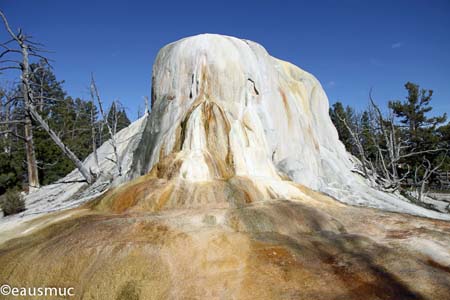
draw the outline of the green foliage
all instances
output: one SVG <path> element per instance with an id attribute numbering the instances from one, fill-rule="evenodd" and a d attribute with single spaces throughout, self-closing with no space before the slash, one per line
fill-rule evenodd
<path id="1" fill-rule="evenodd" d="M 409 139 L 411 148 L 415 149 L 422 148 L 431 149 L 438 141 L 436 131 L 437 126 L 446 121 L 446 114 L 440 115 L 441 116 L 429 117 L 427 114 L 431 112 L 433 108 L 429 105 L 432 99 L 433 92 L 432 90 L 420 89 L 419 85 L 410 82 L 406 82 L 405 87 L 408 93 L 406 100 L 402 102 L 398 100 L 389 102 L 389 108 L 391 108 L 394 114 L 400 121 L 404 129 L 404 133 Z"/>
<path id="2" fill-rule="evenodd" d="M 16 214 L 25 210 L 25 203 L 23 198 L 20 193 L 16 190 L 8 190 L 5 194 L 0 197 L 0 206 L 5 216 L 9 215 Z"/>
<path id="3" fill-rule="evenodd" d="M 108 123 L 113 127 L 116 119 L 117 121 L 115 133 L 126 127 L 130 124 L 130 121 L 127 116 L 125 110 L 122 105 L 118 102 L 114 101 L 111 106 L 108 112 Z"/>
<path id="4" fill-rule="evenodd" d="M 0 152 L 0 195 L 6 192 L 6 190 L 16 188 L 20 188 L 23 179 L 23 175 L 26 171 L 24 161 L 25 153 L 23 145 L 19 145 L 16 141 L 16 143 L 12 143 L 12 147 Z M 16 147 L 19 146 L 19 148 Z M 5 149 L 5 147 L 2 148 Z"/>
<path id="5" fill-rule="evenodd" d="M 405 87 L 408 94 L 405 101 L 390 101 L 388 105 L 393 112 L 396 118 L 400 120 L 401 133 L 405 136 L 409 147 L 409 151 L 423 151 L 437 149 L 443 146 L 439 137 L 438 126 L 446 121 L 446 114 L 430 117 L 428 115 L 432 110 L 430 103 L 432 99 L 433 91 L 419 88 L 419 85 L 410 82 L 406 82 Z M 442 153 L 438 152 L 432 152 L 421 155 L 434 163 L 438 163 L 438 159 L 442 159 Z M 422 161 L 415 156 L 412 156 L 407 159 L 404 162 L 414 168 Z"/>
<path id="6" fill-rule="evenodd" d="M 73 151 L 77 157 L 83 160 L 92 152 L 92 127 L 95 126 L 97 146 L 99 146 L 110 137 L 105 127 L 101 128 L 98 118 L 98 109 L 92 102 L 78 98 L 74 99 L 66 94 L 62 87 L 63 81 L 58 80 L 51 69 L 44 62 L 29 65 L 35 71 L 32 78 L 33 84 L 33 92 L 36 109 L 58 135 L 65 145 Z M 63 177 L 75 168 L 73 164 L 54 143 L 46 132 L 33 121 L 33 137 L 40 181 L 42 185 L 49 184 Z M 10 134 L 0 136 L 0 196 L 8 189 L 19 188 L 26 183 L 27 177 L 25 145 L 23 140 Z M 108 114 L 109 123 L 113 121 L 113 117 L 117 118 L 117 131 L 131 124 L 123 107 L 113 104 Z M 17 101 L 10 107 L 11 119 L 23 120 L 24 112 L 22 101 Z M 19 136 L 24 136 L 22 123 L 7 127 L 3 126 L 0 131 L 8 129 L 13 131 Z M 22 96 L 19 86 L 15 86 L 12 91 L 19 100 Z M 0 111 L 0 117 L 4 117 L 3 111 Z M 91 112 L 93 116 L 93 123 L 91 119 Z"/>
<path id="7" fill-rule="evenodd" d="M 437 141 L 438 139 L 437 147 L 444 149 L 448 149 L 446 150 L 450 152 L 450 121 L 448 124 L 440 126 L 436 131 L 437 133 Z M 444 164 L 443 162 L 442 170 L 450 171 L 450 153 L 447 153 L 447 155 L 444 159 Z M 436 160 L 441 161 L 444 154 L 445 153 L 440 153 L 440 156 L 437 157 Z"/>
<path id="8" fill-rule="evenodd" d="M 377 112 L 377 107 L 373 106 L 359 114 L 349 107 L 345 107 L 341 102 L 336 102 L 329 110 L 330 116 L 338 132 L 340 139 L 351 154 L 361 158 L 359 151 L 355 147 L 355 141 L 343 121 L 344 120 L 357 137 L 364 150 L 365 160 L 376 166 L 385 166 L 375 171 L 382 176 L 391 176 L 386 171 L 400 178 L 405 177 L 410 184 L 414 181 L 414 175 L 422 176 L 424 171 L 420 165 L 425 161 L 430 161 L 433 166 L 441 165 L 438 172 L 450 171 L 450 123 L 442 125 L 446 119 L 446 114 L 431 116 L 432 110 L 431 102 L 433 94 L 432 90 L 421 89 L 417 84 L 407 82 L 405 86 L 408 95 L 404 101 L 390 101 L 387 108 L 391 113 L 387 116 L 380 116 Z M 393 151 L 398 153 L 395 163 L 391 163 L 391 147 L 394 143 Z M 430 184 L 438 185 L 436 173 L 429 180 Z"/>
<path id="9" fill-rule="evenodd" d="M 363 111 L 357 123 L 360 123 L 355 127 L 359 128 L 360 134 L 361 143 L 363 146 L 366 154 L 366 158 L 371 161 L 375 161 L 377 156 L 377 142 L 375 137 L 376 133 L 374 128 L 374 124 L 372 124 L 374 118 L 369 111 Z"/>
<path id="10" fill-rule="evenodd" d="M 51 114 L 47 119 L 50 127 L 58 133 L 64 144 L 68 146 L 80 159 L 84 159 L 91 151 L 91 113 L 92 103 L 78 98 L 74 100 L 70 97 L 67 97 L 62 100 L 57 102 L 45 109 Z M 49 184 L 64 176 L 75 167 L 71 161 L 63 155 L 60 149 L 53 142 L 45 131 L 38 129 L 35 134 L 35 141 L 36 155 L 40 165 L 39 173 L 42 185 Z"/>
<path id="11" fill-rule="evenodd" d="M 0 125 L 0 132 L 4 132 L 0 136 L 0 195 L 6 192 L 6 190 L 11 189 L 20 188 L 21 184 L 24 179 L 23 175 L 26 171 L 24 162 L 25 152 L 23 141 L 17 137 L 23 135 L 23 128 L 19 128 L 7 125 Z M 0 120 L 4 120 L 8 114 L 10 119 L 17 117 L 15 116 L 22 114 L 22 107 L 17 107 L 13 110 L 10 105 L 0 105 Z M 1 103 L 7 102 L 6 93 L 0 93 L 0 99 Z"/>
<path id="12" fill-rule="evenodd" d="M 108 111 L 107 116 L 107 121 L 109 125 L 112 129 L 113 134 L 114 134 L 125 128 L 131 123 L 122 105 L 118 102 L 114 101 Z M 110 134 L 106 124 L 102 124 L 100 129 L 101 135 L 100 144 L 106 141 L 110 138 Z"/>
<path id="13" fill-rule="evenodd" d="M 439 116 L 430 118 L 425 114 L 431 112 L 432 108 L 430 105 L 430 101 L 432 100 L 433 90 L 420 89 L 419 85 L 409 82 L 405 83 L 405 89 L 407 90 L 408 94 L 406 101 L 402 102 L 398 100 L 389 102 L 389 106 L 397 117 L 400 118 L 400 122 L 408 127 L 410 135 L 413 137 L 418 134 L 420 129 L 426 126 L 435 126 L 446 121 L 446 114 Z"/>
<path id="14" fill-rule="evenodd" d="M 354 146 L 352 142 L 352 138 L 350 134 L 345 125 L 343 120 L 345 120 L 350 127 L 354 126 L 354 119 L 355 115 L 354 111 L 350 106 L 344 107 L 342 103 L 338 101 L 332 105 L 332 106 L 329 110 L 330 117 L 336 128 L 340 139 L 343 143 L 347 150 L 348 151 L 353 153 L 354 149 L 353 150 Z"/>

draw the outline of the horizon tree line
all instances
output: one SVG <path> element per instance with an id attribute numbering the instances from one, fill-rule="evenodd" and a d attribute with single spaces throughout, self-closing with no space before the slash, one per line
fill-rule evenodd
<path id="1" fill-rule="evenodd" d="M 123 106 L 114 99 L 109 109 L 105 109 L 93 75 L 91 75 L 90 88 L 91 100 L 69 97 L 62 87 L 64 81 L 57 80 L 41 44 L 35 42 L 20 29 L 16 33 L 12 31 L 4 14 L 0 10 L 0 16 L 10 37 L 8 41 L 0 44 L 0 72 L 11 70 L 19 71 L 20 82 L 0 87 L 0 195 L 10 189 L 19 188 L 27 190 L 51 183 L 63 177 L 76 166 L 88 184 L 92 183 L 102 170 L 87 169 L 81 162 L 92 152 L 98 165 L 96 150 L 103 142 L 109 141 L 113 149 L 114 161 L 119 177 L 122 173 L 115 134 L 130 123 Z M 417 84 L 406 82 L 407 98 L 403 101 L 397 100 L 389 101 L 384 113 L 376 103 L 370 91 L 368 108 L 360 113 L 338 101 L 329 110 L 330 116 L 346 149 L 360 160 L 354 171 L 364 176 L 372 187 L 388 192 L 401 192 L 421 202 L 429 187 L 450 188 L 449 178 L 450 168 L 450 123 L 445 124 L 446 114 L 430 117 L 433 91 L 420 88 Z M 145 97 L 144 115 L 149 111 L 149 99 Z"/>
<path id="2" fill-rule="evenodd" d="M 433 94 L 432 90 L 420 88 L 418 84 L 408 82 L 404 85 L 407 93 L 405 100 L 393 100 L 389 101 L 386 108 L 382 110 L 372 97 L 372 91 L 369 92 L 369 102 L 367 108 L 361 112 L 356 112 L 354 108 L 343 105 L 339 100 L 330 107 L 329 114 L 337 130 L 340 139 L 348 151 L 360 160 L 355 170 L 368 180 L 372 187 L 391 193 L 397 192 L 422 205 L 424 197 L 430 189 L 445 191 L 450 189 L 450 122 L 446 123 L 448 117 L 445 113 L 440 115 L 430 116 L 432 109 L 431 102 Z"/>
<path id="3" fill-rule="evenodd" d="M 115 99 L 108 110 L 104 107 L 92 74 L 90 86 L 91 100 L 69 97 L 62 87 L 63 81 L 58 81 L 52 70 L 49 60 L 42 54 L 47 52 L 40 44 L 35 42 L 19 28 L 17 33 L 12 30 L 4 14 L 0 10 L 0 16 L 10 37 L 8 41 L 0 44 L 0 72 L 15 70 L 20 74 L 20 82 L 0 87 L 0 195 L 11 189 L 18 188 L 28 190 L 53 182 L 64 176 L 76 166 L 88 184 L 93 182 L 101 170 L 88 170 L 81 161 L 92 151 L 96 154 L 96 149 L 105 141 L 109 141 L 113 147 L 115 156 L 114 162 L 118 167 L 119 176 L 121 172 L 121 163 L 118 158 L 116 141 L 114 136 L 116 132 L 130 124 L 123 105 Z"/>

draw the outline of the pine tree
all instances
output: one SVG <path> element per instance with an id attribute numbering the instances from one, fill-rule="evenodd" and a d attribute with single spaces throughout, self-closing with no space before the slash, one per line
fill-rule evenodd
<path id="1" fill-rule="evenodd" d="M 126 127 L 131 123 L 126 113 L 124 108 L 121 103 L 117 101 L 113 101 L 108 111 L 107 116 L 107 121 L 111 127 L 114 134 Z M 101 126 L 101 131 L 102 135 L 101 142 L 102 143 L 106 141 L 110 138 L 109 130 L 108 130 L 106 125 Z"/>
<path id="2" fill-rule="evenodd" d="M 108 121 L 113 128 L 115 125 L 115 131 L 116 133 L 130 124 L 130 120 L 126 114 L 125 110 L 120 102 L 114 101 L 111 106 L 111 107 L 108 112 Z"/>
<path id="3" fill-rule="evenodd" d="M 22 103 L 17 101 L 12 101 L 17 92 L 14 87 L 13 89 L 0 88 L 0 121 L 4 122 L 0 127 L 0 195 L 9 189 L 21 188 L 22 182 L 26 179 L 25 175 L 27 172 L 25 161 L 26 157 L 24 145 L 24 141 L 19 137 L 23 136 L 23 124 L 14 123 L 9 125 L 7 121 L 18 119 L 23 119 L 23 110 Z"/>
<path id="4" fill-rule="evenodd" d="M 450 152 L 450 122 L 449 122 L 445 125 L 440 126 L 437 130 L 437 139 L 439 140 L 437 148 L 438 147 L 444 149 L 445 149 Z M 450 153 L 446 153 L 447 155 L 443 164 L 442 169 L 443 171 L 450 172 Z M 445 153 L 441 153 L 441 157 L 438 157 L 437 160 L 439 161 Z"/>
<path id="5" fill-rule="evenodd" d="M 50 68 L 42 61 L 37 64 L 31 64 L 30 68 L 35 71 L 32 79 L 34 84 L 32 85 L 33 93 L 36 97 L 37 102 L 36 107 L 41 115 L 53 129 L 57 132 L 60 137 L 64 134 L 69 119 L 67 115 L 71 114 L 72 110 L 69 103 L 65 98 L 66 94 L 62 87 L 63 81 L 58 81 Z M 42 184 L 48 184 L 55 181 L 69 172 L 73 167 L 69 160 L 62 155 L 60 150 L 52 141 L 46 132 L 34 122 L 35 129 L 34 133 L 36 153 L 39 169 L 39 176 Z"/>
<path id="6" fill-rule="evenodd" d="M 36 68 L 33 78 L 33 92 L 36 96 L 36 107 L 42 116 L 59 137 L 81 160 L 92 152 L 91 121 L 91 113 L 92 103 L 78 98 L 74 99 L 67 96 L 62 87 L 63 81 L 58 81 L 52 70 L 44 64 L 32 64 L 30 68 Z M 63 177 L 75 168 L 74 164 L 64 155 L 42 128 L 33 121 L 34 133 L 34 141 L 39 177 L 42 184 L 49 184 Z M 19 187 L 26 181 L 26 167 L 24 163 L 26 159 L 23 140 L 9 135 L 8 142 L 11 148 L 9 152 L 0 151 L 0 195 L 8 189 Z M 22 102 L 18 101 L 11 109 L 12 119 L 22 119 L 24 112 Z M 13 126 L 19 136 L 23 136 L 23 124 Z M 20 98 L 21 90 L 15 87 L 12 92 Z M 94 123 L 97 117 L 97 110 L 94 105 Z M 0 142 L 1 148 L 5 142 L 4 137 Z"/>
<path id="7" fill-rule="evenodd" d="M 344 119 L 350 127 L 354 127 L 355 123 L 355 114 L 353 109 L 349 106 L 344 107 L 342 103 L 339 101 L 332 105 L 332 106 L 329 110 L 329 114 L 331 119 L 337 130 L 339 138 L 344 145 L 347 150 L 353 154 L 355 154 L 354 144 L 353 144 L 351 135 L 345 125 L 343 121 Z"/>
<path id="8" fill-rule="evenodd" d="M 371 122 L 371 117 L 369 111 L 365 111 L 361 114 L 360 123 L 360 133 L 361 143 L 364 148 L 366 157 L 371 161 L 375 161 L 377 156 L 377 146 L 375 143 L 375 137 L 376 133 Z"/>
<path id="9" fill-rule="evenodd" d="M 438 126 L 446 121 L 446 114 L 430 117 L 428 115 L 432 110 L 431 102 L 433 94 L 433 90 L 420 89 L 419 85 L 409 82 L 404 85 L 408 93 L 405 101 L 390 101 L 389 106 L 395 117 L 400 119 L 400 132 L 403 136 L 410 153 L 416 153 L 402 159 L 402 163 L 410 168 L 414 172 L 411 176 L 415 183 L 415 187 L 418 191 L 420 186 L 420 190 L 418 198 L 420 201 L 426 184 L 428 187 L 435 179 L 436 175 L 435 170 L 445 168 L 445 160 L 447 156 L 448 146 L 440 142 L 438 130 Z"/>
<path id="10" fill-rule="evenodd" d="M 406 101 L 402 102 L 398 100 L 389 102 L 389 106 L 397 118 L 400 118 L 400 122 L 404 127 L 404 133 L 410 143 L 410 147 L 416 151 L 432 149 L 437 144 L 436 135 L 436 130 L 437 126 L 446 121 L 446 114 L 433 117 L 428 117 L 427 114 L 431 112 L 432 108 L 430 105 L 432 98 L 433 92 L 432 90 L 420 89 L 419 85 L 409 82 L 408 81 L 405 85 L 408 95 Z"/>

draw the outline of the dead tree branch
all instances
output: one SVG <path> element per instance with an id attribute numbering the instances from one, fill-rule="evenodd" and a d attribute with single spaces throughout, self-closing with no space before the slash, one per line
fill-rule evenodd
<path id="1" fill-rule="evenodd" d="M 43 59 L 48 65 L 48 59 L 38 53 L 43 50 L 35 47 L 38 43 L 31 42 L 27 36 L 23 34 L 21 29 L 16 35 L 12 30 L 3 12 L 0 11 L 0 15 L 3 20 L 6 29 L 12 38 L 12 41 L 16 41 L 20 50 L 11 49 L 4 44 L 1 46 L 6 49 L 1 55 L 2 56 L 10 52 L 21 53 L 22 61 L 15 68 L 21 69 L 21 87 L 25 111 L 25 134 L 29 185 L 32 187 L 39 187 L 39 181 L 33 139 L 31 119 L 34 119 L 48 134 L 53 141 L 75 165 L 89 184 L 93 183 L 94 179 L 74 153 L 66 146 L 55 132 L 51 129 L 43 118 L 39 115 L 34 106 L 35 100 L 32 88 L 31 76 L 34 74 L 30 69 L 29 57 L 32 56 Z"/>
<path id="2" fill-rule="evenodd" d="M 108 117 L 103 108 L 103 106 L 95 81 L 93 74 L 91 76 L 91 92 L 93 96 L 94 94 L 96 98 L 99 106 L 99 109 L 103 119 L 103 123 L 107 126 L 110 137 L 110 143 L 113 148 L 114 153 L 115 157 L 115 163 L 120 177 L 122 174 L 122 167 L 117 148 L 117 143 L 115 133 L 111 125 L 108 121 Z M 118 125 L 116 124 L 116 122 L 114 126 Z"/>

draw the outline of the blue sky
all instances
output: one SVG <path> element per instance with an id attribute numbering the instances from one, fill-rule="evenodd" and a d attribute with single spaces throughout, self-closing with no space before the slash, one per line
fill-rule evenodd
<path id="1" fill-rule="evenodd" d="M 65 80 L 64 88 L 72 97 L 89 97 L 88 89 L 90 73 L 94 72 L 102 96 L 106 103 L 117 97 L 126 106 L 131 117 L 135 119 L 138 105 L 143 103 L 142 96 L 150 94 L 151 68 L 158 50 L 166 44 L 183 37 L 207 32 L 225 34 L 253 40 L 260 43 L 274 56 L 291 62 L 312 73 L 319 79 L 327 93 L 331 103 L 339 100 L 361 110 L 367 105 L 369 88 L 373 88 L 375 98 L 381 105 L 392 99 L 405 99 L 404 82 L 411 81 L 434 90 L 433 106 L 435 113 L 450 112 L 450 0 L 410 1 L 214 1 L 124 1 L 62 1 L 0 0 L 0 6 L 7 16 L 13 28 L 21 27 L 55 53 L 50 53 L 57 78 Z M 0 35 L 1 40 L 8 38 L 2 29 Z M 12 75 L 0 75 L 4 79 Z"/>

